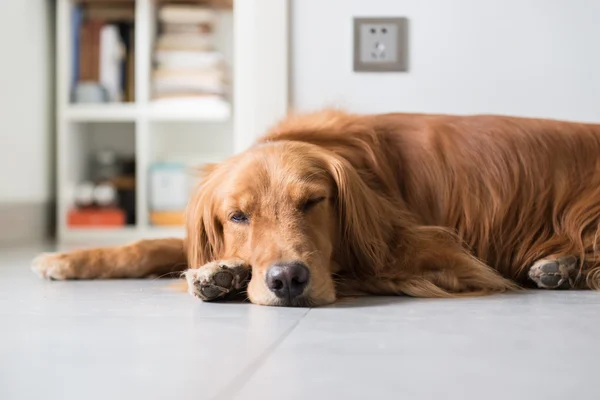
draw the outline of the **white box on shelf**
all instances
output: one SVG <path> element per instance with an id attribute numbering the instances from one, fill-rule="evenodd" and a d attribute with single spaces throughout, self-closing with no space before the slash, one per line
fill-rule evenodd
<path id="1" fill-rule="evenodd" d="M 188 178 L 185 165 L 181 163 L 156 163 L 150 166 L 150 175 L 149 184 L 150 188 L 149 195 L 149 208 L 153 211 L 179 211 L 184 209 L 187 203 L 189 196 L 189 187 Z"/>

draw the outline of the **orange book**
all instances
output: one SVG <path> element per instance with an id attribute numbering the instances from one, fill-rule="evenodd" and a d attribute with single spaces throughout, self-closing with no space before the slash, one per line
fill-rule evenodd
<path id="1" fill-rule="evenodd" d="M 117 208 L 110 208 L 108 209 L 82 209 L 72 210 L 68 213 L 67 224 L 71 227 L 118 227 L 126 225 L 126 215 L 124 211 Z"/>
<path id="2" fill-rule="evenodd" d="M 157 226 L 184 226 L 184 215 L 183 211 L 152 211 L 150 214 L 150 221 L 152 225 Z"/>

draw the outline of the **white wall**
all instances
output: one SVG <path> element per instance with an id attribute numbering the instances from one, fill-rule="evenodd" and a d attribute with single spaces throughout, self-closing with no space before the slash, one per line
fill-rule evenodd
<path id="1" fill-rule="evenodd" d="M 377 112 L 400 111 L 460 113 L 498 113 L 595 121 L 600 121 L 600 1 L 591 0 L 310 0 L 292 0 L 292 99 L 294 108 L 304 110 L 333 105 L 361 112 Z M 410 52 L 409 73 L 380 74 L 352 72 L 352 20 L 353 16 L 405 16 L 409 18 Z"/>
<path id="2" fill-rule="evenodd" d="M 52 106 L 51 97 L 52 67 L 51 48 L 52 43 L 51 26 L 51 9 L 53 1 L 47 0 L 0 0 L 0 194 L 0 203 L 39 203 L 48 201 L 51 189 L 50 161 L 52 137 Z"/>

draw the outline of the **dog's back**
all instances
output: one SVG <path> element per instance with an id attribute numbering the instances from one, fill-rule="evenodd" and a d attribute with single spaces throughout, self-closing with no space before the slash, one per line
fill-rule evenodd
<path id="1" fill-rule="evenodd" d="M 299 140 L 321 145 L 346 156 L 363 175 L 368 176 L 371 184 L 388 196 L 397 197 L 399 206 L 408 208 L 421 224 L 445 226 L 457 231 L 475 255 L 510 278 L 523 281 L 530 266 L 542 257 L 569 254 L 581 257 L 591 269 L 600 263 L 600 256 L 596 251 L 596 238 L 600 233 L 600 125 L 500 116 L 461 116 L 402 114 L 356 116 L 328 111 L 287 121 L 273 130 L 264 140 Z"/>
<path id="2" fill-rule="evenodd" d="M 590 263 L 597 263 L 596 244 L 600 223 L 600 125 L 584 124 L 549 120 L 494 116 L 405 116 L 397 114 L 383 117 L 379 123 L 390 129 L 396 120 L 401 128 L 393 131 L 400 138 L 395 147 L 403 160 L 401 182 L 404 198 L 408 206 L 424 223 L 447 226 L 457 230 L 476 255 L 502 272 L 506 276 L 522 280 L 529 266 L 541 257 L 553 254 L 571 254 L 583 257 Z"/>

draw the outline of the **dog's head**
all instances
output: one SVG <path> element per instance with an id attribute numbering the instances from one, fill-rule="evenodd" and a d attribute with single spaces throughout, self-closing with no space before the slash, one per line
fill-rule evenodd
<path id="1" fill-rule="evenodd" d="M 187 218 L 188 250 L 190 267 L 197 268 L 213 260 L 240 258 L 252 266 L 252 276 L 248 289 L 248 298 L 256 304 L 304 306 L 329 304 L 336 299 L 333 276 L 341 270 L 350 271 L 361 263 L 370 264 L 382 257 L 380 222 L 382 211 L 370 190 L 347 160 L 317 145 L 292 141 L 276 141 L 261 144 L 218 165 L 209 167 L 197 191 L 190 202 Z"/>

